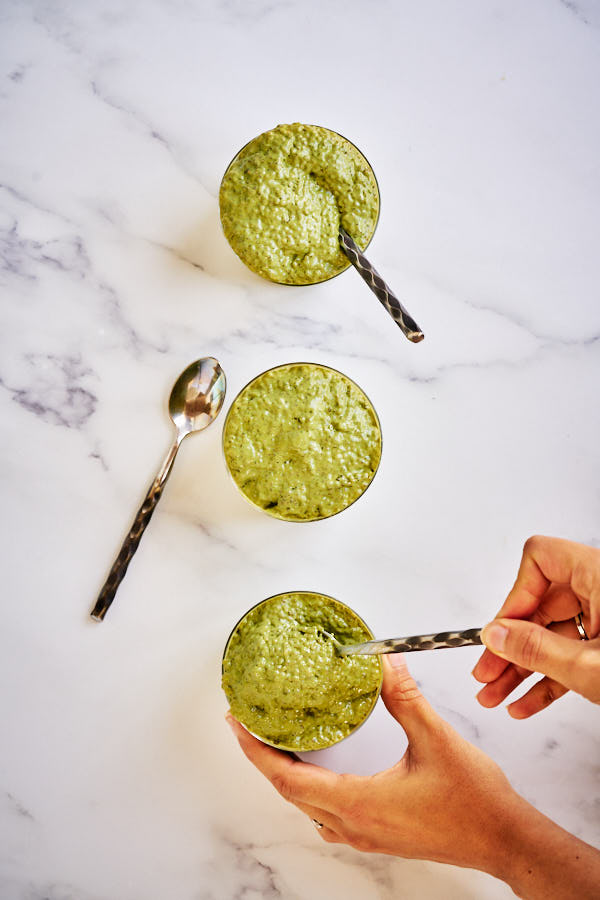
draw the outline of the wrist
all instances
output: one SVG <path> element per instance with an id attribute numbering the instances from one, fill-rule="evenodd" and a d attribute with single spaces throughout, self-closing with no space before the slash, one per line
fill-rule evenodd
<path id="1" fill-rule="evenodd" d="M 546 900 L 551 897 L 555 900 L 569 900 L 576 895 L 580 899 L 597 897 L 597 887 L 600 882 L 600 852 L 563 829 L 532 806 L 515 793 L 516 798 L 504 820 L 499 824 L 501 837 L 490 865 L 486 871 L 507 883 L 518 897 L 528 900 Z"/>
<path id="2" fill-rule="evenodd" d="M 493 810 L 490 824 L 484 830 L 485 838 L 481 863 L 475 867 L 505 882 L 517 893 L 523 869 L 527 870 L 527 863 L 530 853 L 529 843 L 538 823 L 537 819 L 541 814 L 510 787 Z"/>
<path id="3" fill-rule="evenodd" d="M 502 857 L 498 861 L 500 867 L 496 876 L 507 883 L 518 897 L 528 897 L 528 882 L 535 869 L 544 862 L 541 859 L 546 842 L 546 827 L 553 824 L 518 794 L 511 813 L 505 823 L 503 849 Z"/>

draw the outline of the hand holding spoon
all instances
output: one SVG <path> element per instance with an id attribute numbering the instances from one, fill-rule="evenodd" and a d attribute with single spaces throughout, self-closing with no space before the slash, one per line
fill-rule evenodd
<path id="1" fill-rule="evenodd" d="M 161 496 L 181 442 L 190 433 L 202 430 L 212 423 L 219 413 L 225 397 L 226 385 L 225 375 L 218 361 L 211 357 L 205 357 L 191 364 L 179 377 L 173 387 L 169 401 L 169 414 L 177 430 L 176 438 L 148 491 L 94 606 L 90 616 L 97 621 L 102 621 L 111 604 Z"/>
<path id="2" fill-rule="evenodd" d="M 330 638 L 337 652 L 341 655 L 370 655 L 440 649 L 468 646 L 481 645 L 481 628 L 477 628 L 461 631 L 445 632 L 434 634 L 368 641 L 356 644 L 343 644 L 333 635 L 328 632 L 322 632 Z"/>

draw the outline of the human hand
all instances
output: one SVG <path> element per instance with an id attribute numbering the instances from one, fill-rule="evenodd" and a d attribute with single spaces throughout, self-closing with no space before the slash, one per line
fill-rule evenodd
<path id="1" fill-rule="evenodd" d="M 524 804 L 495 763 L 456 733 L 432 708 L 420 693 L 401 656 L 394 655 L 392 663 L 386 659 L 382 697 L 391 715 L 401 724 L 410 741 L 402 759 L 392 768 L 369 777 L 340 775 L 315 765 L 306 763 L 264 744 L 252 736 L 231 715 L 227 718 L 246 756 L 262 772 L 285 799 L 293 803 L 311 819 L 323 824 L 318 834 L 327 842 L 348 844 L 356 849 L 414 858 L 431 859 L 463 866 L 480 868 L 502 877 L 506 860 L 511 856 L 505 845 Z"/>
<path id="2" fill-rule="evenodd" d="M 473 670 L 474 678 L 486 684 L 477 697 L 484 707 L 496 707 L 534 671 L 545 675 L 520 698 L 507 706 L 511 717 L 522 719 L 535 714 L 571 689 L 595 703 L 600 703 L 600 562 L 599 549 L 556 538 L 536 536 L 526 542 L 516 582 L 495 620 L 483 629 L 482 639 L 487 648 Z M 580 613 L 583 617 L 583 625 L 590 640 L 581 640 L 573 618 Z"/>
<path id="3" fill-rule="evenodd" d="M 399 762 L 390 769 L 368 777 L 334 773 L 266 745 L 248 733 L 229 713 L 227 718 L 246 756 L 285 798 L 319 825 L 318 833 L 326 842 L 347 844 L 359 850 L 384 853 L 409 858 L 429 859 L 482 870 L 506 881 L 517 895 L 532 900 L 568 900 L 575 896 L 583 900 L 596 898 L 600 874 L 600 853 L 543 816 L 514 791 L 497 764 L 461 737 L 436 713 L 420 693 L 400 654 L 384 660 L 383 700 L 408 737 L 408 748 Z"/>

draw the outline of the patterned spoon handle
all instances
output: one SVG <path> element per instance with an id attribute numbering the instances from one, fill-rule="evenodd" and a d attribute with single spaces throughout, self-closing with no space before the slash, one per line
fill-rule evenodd
<path id="1" fill-rule="evenodd" d="M 418 343 L 424 339 L 424 335 L 420 328 L 389 287 L 362 253 L 359 248 L 347 232 L 340 225 L 339 240 L 341 248 L 363 279 L 375 294 L 407 338 L 414 343 Z"/>
<path id="2" fill-rule="evenodd" d="M 180 441 L 180 437 L 171 447 L 156 477 L 152 483 L 140 507 L 104 584 L 99 594 L 95 605 L 90 614 L 95 621 L 103 620 L 115 597 L 119 586 L 124 578 L 130 563 L 160 499 L 175 458 Z"/>
<path id="3" fill-rule="evenodd" d="M 338 650 L 344 655 L 350 654 L 367 655 L 442 649 L 478 645 L 482 645 L 480 627 L 467 630 L 447 632 L 425 635 L 420 635 L 391 639 L 370 641 L 358 644 L 342 645 Z"/>

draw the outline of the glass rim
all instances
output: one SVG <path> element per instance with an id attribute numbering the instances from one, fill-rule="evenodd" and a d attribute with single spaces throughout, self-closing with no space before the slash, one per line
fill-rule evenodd
<path id="1" fill-rule="evenodd" d="M 383 453 L 383 434 L 379 417 L 376 409 L 370 398 L 358 383 L 341 371 L 327 364 L 301 361 L 279 364 L 268 368 L 252 378 L 236 393 L 224 418 L 221 439 L 221 450 L 228 475 L 240 495 L 254 508 L 274 519 L 284 522 L 295 524 L 305 524 L 330 519 L 352 507 L 367 491 L 373 482 L 379 470 Z M 374 416 L 380 440 L 380 450 L 377 464 L 367 485 L 351 502 L 332 513 L 311 518 L 295 519 L 279 515 L 251 500 L 242 490 L 236 481 L 230 469 L 225 448 L 225 434 L 230 415 L 238 398 L 258 379 L 273 371 L 294 366 L 307 366 L 325 369 L 334 372 L 344 378 L 357 388 L 365 398 Z"/>

